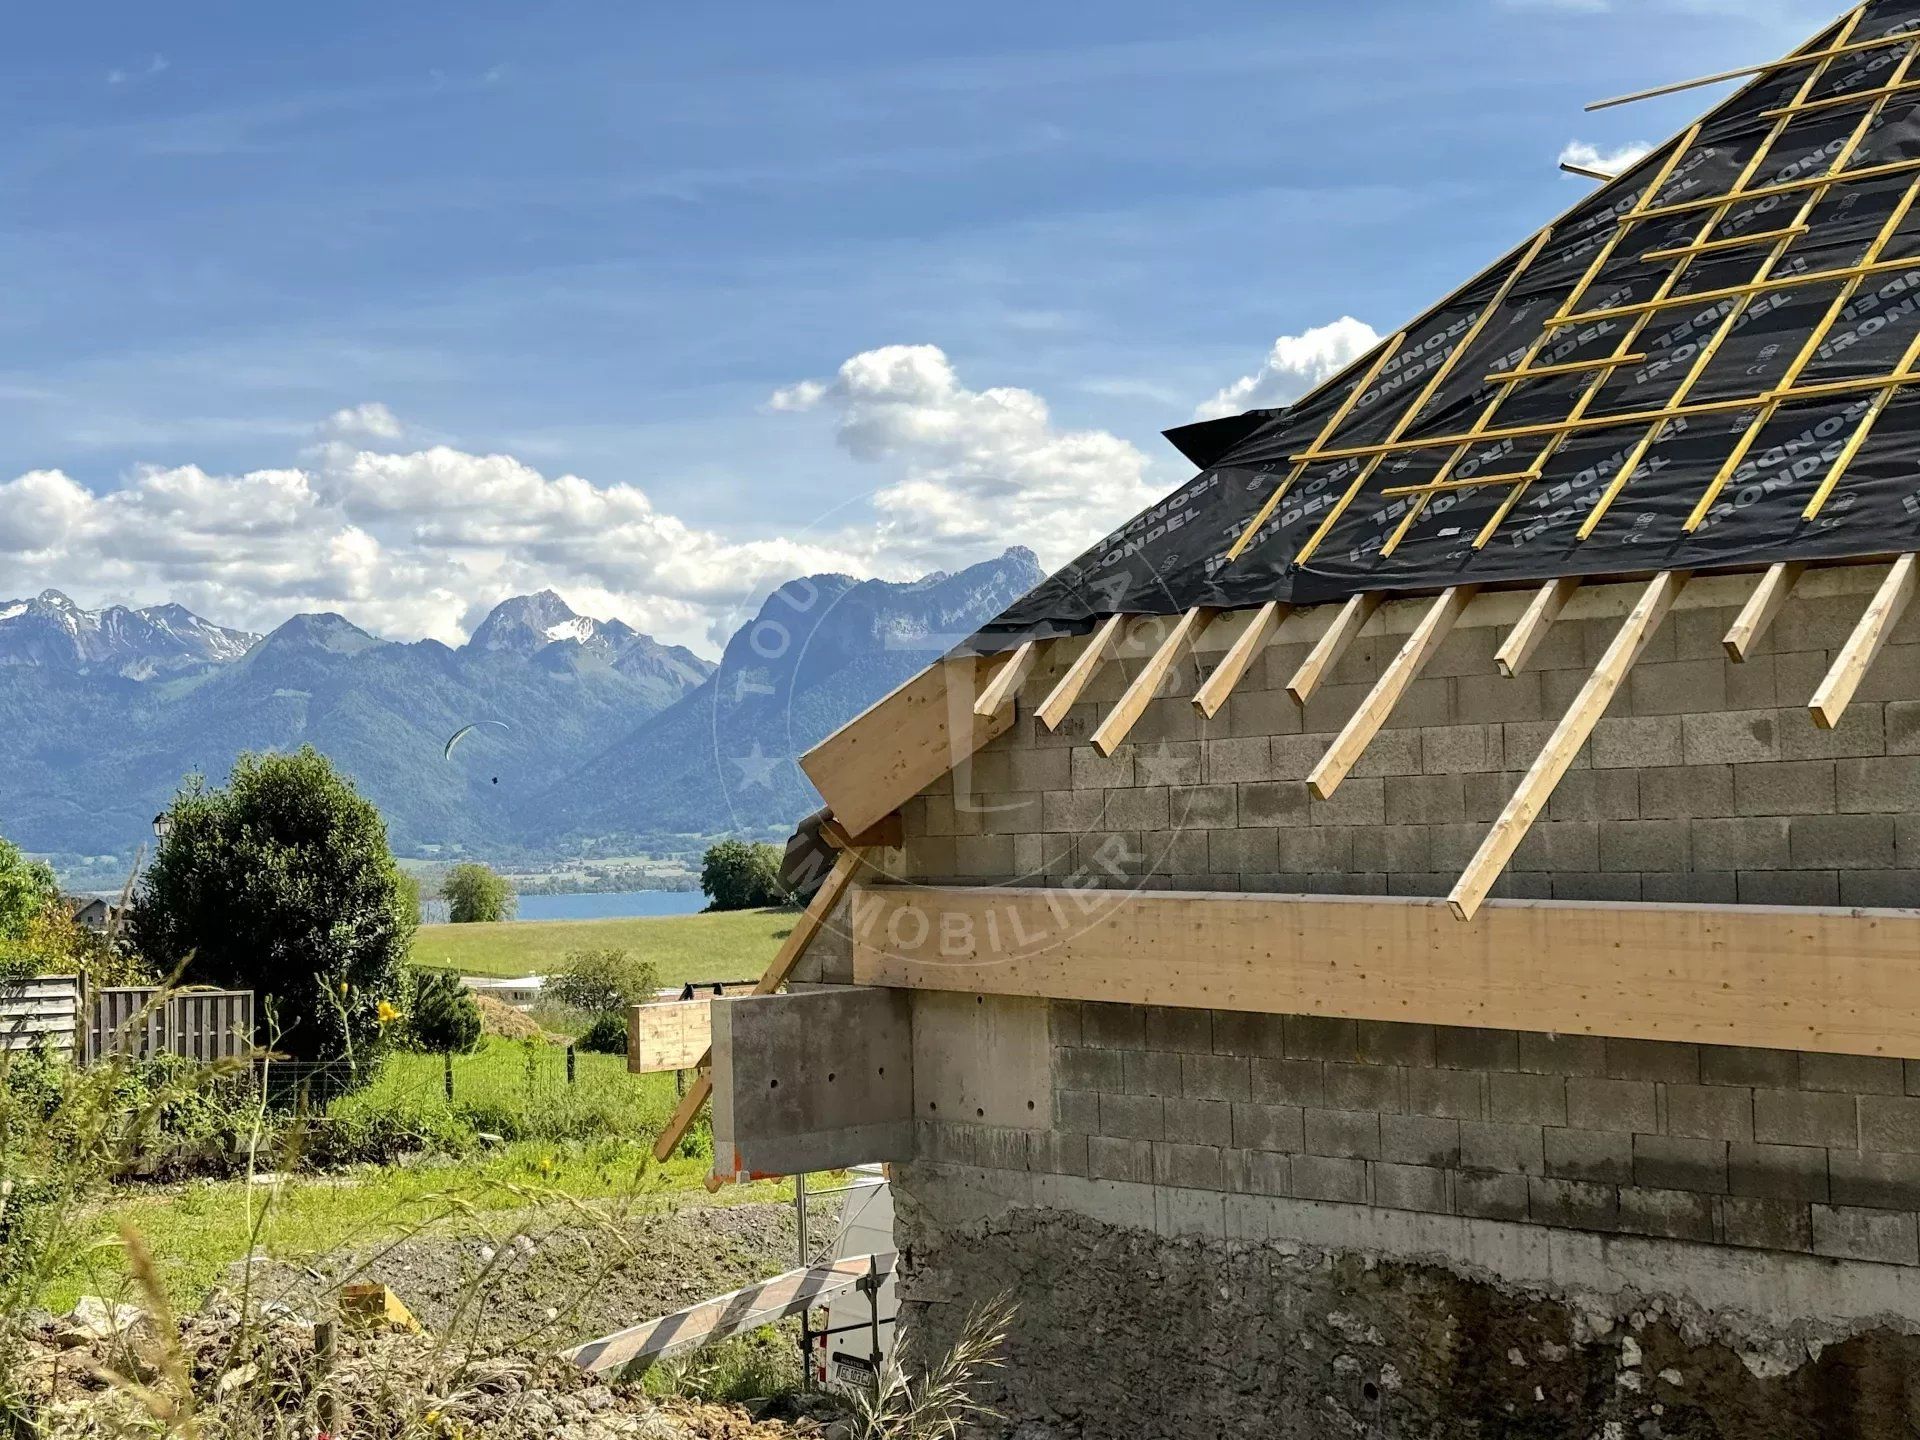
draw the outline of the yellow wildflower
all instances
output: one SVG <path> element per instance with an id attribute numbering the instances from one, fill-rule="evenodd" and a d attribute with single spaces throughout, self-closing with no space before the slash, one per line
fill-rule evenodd
<path id="1" fill-rule="evenodd" d="M 384 1026 L 400 1019 L 400 1012 L 389 1002 L 381 999 L 377 1008 L 377 1017 L 378 1023 Z"/>

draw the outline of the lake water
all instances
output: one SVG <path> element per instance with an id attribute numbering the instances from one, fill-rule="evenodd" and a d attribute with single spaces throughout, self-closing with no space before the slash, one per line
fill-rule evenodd
<path id="1" fill-rule="evenodd" d="M 525 921 L 688 915 L 699 912 L 707 903 L 705 895 L 698 890 L 681 892 L 665 891 L 643 891 L 519 896 L 517 919 Z"/>

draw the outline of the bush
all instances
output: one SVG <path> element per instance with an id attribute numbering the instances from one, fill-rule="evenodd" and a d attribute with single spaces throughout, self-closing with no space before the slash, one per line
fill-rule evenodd
<path id="1" fill-rule="evenodd" d="M 660 987 L 658 967 L 631 955 L 625 949 L 608 949 L 569 951 L 557 972 L 546 980 L 542 994 L 553 1002 L 592 1015 L 621 1014 L 628 1006 L 648 1002 Z"/>
<path id="2" fill-rule="evenodd" d="M 434 1053 L 469 1053 L 477 1047 L 482 1033 L 482 1016 L 474 996 L 456 975 L 438 971 L 417 971 L 414 978 L 412 1002 L 407 1023 L 407 1037 L 415 1048 Z"/>
<path id="3" fill-rule="evenodd" d="M 512 919 L 517 911 L 517 894 L 506 879 L 486 865 L 475 862 L 464 862 L 453 867 L 444 878 L 440 894 L 447 903 L 449 923 L 493 923 Z"/>
<path id="4" fill-rule="evenodd" d="M 781 905 L 787 903 L 788 897 L 778 881 L 783 852 L 771 844 L 729 839 L 718 842 L 706 851 L 701 872 L 701 889 L 709 897 L 711 910 L 724 911 Z"/>
<path id="5" fill-rule="evenodd" d="M 305 747 L 296 754 L 241 755 L 224 790 L 192 779 L 169 806 L 170 826 L 144 878 L 130 922 L 134 946 L 162 971 L 194 983 L 255 990 L 275 1046 L 299 1059 L 328 1060 L 378 1051 L 381 1005 L 403 1002 L 405 963 L 415 926 L 378 811 L 316 751 Z"/>
<path id="6" fill-rule="evenodd" d="M 628 1027 L 624 1017 L 614 1013 L 604 1013 L 599 1015 L 574 1043 L 579 1050 L 593 1053 L 627 1055 L 629 1042 Z"/>

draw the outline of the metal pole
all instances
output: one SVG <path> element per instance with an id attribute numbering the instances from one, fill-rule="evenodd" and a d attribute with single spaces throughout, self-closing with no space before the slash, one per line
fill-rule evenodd
<path id="1" fill-rule="evenodd" d="M 566 1075 L 568 1086 L 575 1085 L 576 1068 L 575 1049 L 574 1044 L 569 1043 L 566 1050 Z"/>
<path id="2" fill-rule="evenodd" d="M 877 1390 L 882 1359 L 880 1339 L 880 1326 L 878 1292 L 880 1287 L 877 1260 L 869 1258 L 869 1279 L 867 1287 L 870 1304 L 871 1334 L 870 1343 L 870 1358 Z"/>
<path id="3" fill-rule="evenodd" d="M 443 1055 L 443 1078 L 445 1097 L 450 1103 L 454 1098 L 454 1077 L 451 1051 L 445 1051 Z"/>
<path id="4" fill-rule="evenodd" d="M 794 1178 L 797 1238 L 798 1242 L 798 1265 L 803 1269 L 811 1263 L 809 1236 L 809 1223 L 807 1181 L 805 1174 L 797 1174 Z"/>

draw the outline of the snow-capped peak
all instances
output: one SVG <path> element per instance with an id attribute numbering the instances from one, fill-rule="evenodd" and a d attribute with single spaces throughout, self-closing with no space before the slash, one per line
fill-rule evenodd
<path id="1" fill-rule="evenodd" d="M 102 671 L 138 679 L 239 659 L 259 637 L 216 625 L 174 604 L 137 610 L 115 605 L 96 611 L 85 610 L 60 591 L 49 589 L 32 599 L 0 601 L 0 665 L 39 665 L 79 671 Z"/>

